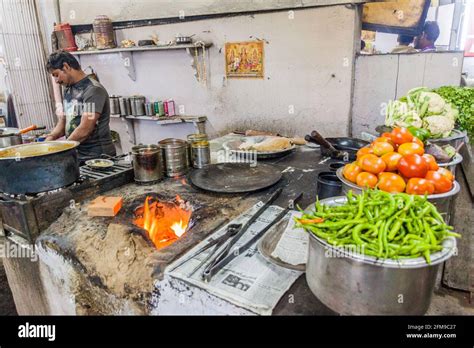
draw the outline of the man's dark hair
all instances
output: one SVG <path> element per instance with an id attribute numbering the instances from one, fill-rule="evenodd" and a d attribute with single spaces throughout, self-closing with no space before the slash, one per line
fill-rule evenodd
<path id="1" fill-rule="evenodd" d="M 440 30 L 438 25 L 437 22 L 433 21 L 426 21 L 424 25 L 423 31 L 426 35 L 426 38 L 434 43 L 438 38 L 440 34 Z"/>
<path id="2" fill-rule="evenodd" d="M 398 40 L 399 43 L 403 45 L 408 45 L 412 43 L 414 39 L 414 36 L 408 35 L 399 35 Z"/>
<path id="3" fill-rule="evenodd" d="M 57 69 L 63 69 L 64 64 L 66 63 L 72 68 L 76 70 L 80 70 L 81 68 L 79 63 L 73 55 L 65 51 L 58 51 L 53 53 L 49 56 L 48 61 L 46 67 L 48 71 L 51 71 Z"/>

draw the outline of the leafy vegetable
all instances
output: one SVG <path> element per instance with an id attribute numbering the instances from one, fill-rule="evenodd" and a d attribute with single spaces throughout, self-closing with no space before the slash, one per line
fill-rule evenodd
<path id="1" fill-rule="evenodd" d="M 468 135 L 471 140 L 474 139 L 474 88 L 464 87 L 443 86 L 433 91 L 443 97 L 447 102 L 456 107 L 459 112 L 459 116 L 457 118 L 457 123 L 460 129 L 467 131 Z"/>

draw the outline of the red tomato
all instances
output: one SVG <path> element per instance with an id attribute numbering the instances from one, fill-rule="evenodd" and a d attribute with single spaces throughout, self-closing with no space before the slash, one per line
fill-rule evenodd
<path id="1" fill-rule="evenodd" d="M 382 156 L 387 153 L 395 151 L 394 150 L 394 148 L 390 143 L 386 142 L 373 142 L 371 146 L 372 149 L 374 154 L 378 156 Z"/>
<path id="2" fill-rule="evenodd" d="M 405 182 L 402 177 L 394 173 L 384 172 L 379 174 L 379 180 L 377 186 L 380 189 L 387 192 L 392 193 L 399 193 L 404 191 L 405 189 Z"/>
<path id="3" fill-rule="evenodd" d="M 415 137 L 414 136 L 412 142 L 417 144 L 424 148 L 424 144 L 419 138 Z"/>
<path id="4" fill-rule="evenodd" d="M 355 163 L 346 164 L 344 167 L 343 172 L 343 176 L 348 180 L 354 183 L 356 182 L 357 175 L 363 170 L 354 162 Z"/>
<path id="5" fill-rule="evenodd" d="M 403 156 L 411 154 L 415 154 L 422 155 L 424 154 L 424 148 L 418 144 L 413 142 L 409 142 L 411 143 L 405 143 L 400 145 L 397 152 Z"/>
<path id="6" fill-rule="evenodd" d="M 383 132 L 385 133 L 382 133 L 381 137 L 385 137 L 386 138 L 391 139 L 391 133 L 387 132 Z"/>
<path id="7" fill-rule="evenodd" d="M 427 162 L 429 166 L 429 170 L 432 171 L 437 171 L 439 167 L 434 156 L 433 156 L 429 154 L 423 154 L 423 156 L 422 156 L 426 162 Z"/>
<path id="8" fill-rule="evenodd" d="M 413 141 L 413 135 L 405 128 L 395 128 L 391 133 L 391 138 L 395 145 L 396 144 L 402 144 Z"/>
<path id="9" fill-rule="evenodd" d="M 400 160 L 397 166 L 398 171 L 405 177 L 408 178 L 416 177 L 420 178 L 424 178 L 429 170 L 429 166 L 422 156 L 415 154 L 408 154 L 410 155 L 403 156 Z"/>
<path id="10" fill-rule="evenodd" d="M 451 181 L 453 182 L 455 178 L 451 171 L 443 167 L 440 167 L 437 171 L 441 174 L 446 177 Z"/>
<path id="11" fill-rule="evenodd" d="M 380 158 L 375 155 L 371 154 L 367 154 L 360 158 L 359 164 L 363 171 L 365 171 L 373 174 L 377 174 L 384 171 L 386 169 L 386 165 L 384 161 Z"/>
<path id="12" fill-rule="evenodd" d="M 435 188 L 434 184 L 430 181 L 426 179 L 420 178 L 410 178 L 406 186 L 406 193 L 411 194 L 423 195 L 427 194 L 429 195 L 434 193 L 435 192 Z"/>
<path id="13" fill-rule="evenodd" d="M 386 171 L 395 171 L 397 170 L 397 166 L 399 161 L 403 156 L 396 152 L 390 152 L 385 154 L 381 157 L 384 162 L 385 162 L 386 166 Z"/>
<path id="14" fill-rule="evenodd" d="M 374 188 L 376 185 L 378 180 L 376 176 L 374 174 L 367 172 L 362 172 L 358 174 L 356 181 L 357 185 L 358 185 L 365 188 L 365 187 Z"/>
<path id="15" fill-rule="evenodd" d="M 357 162 L 359 162 L 360 158 L 365 155 L 369 154 L 373 154 L 373 152 L 372 148 L 368 147 L 363 147 L 357 151 Z"/>
<path id="16" fill-rule="evenodd" d="M 437 171 L 429 171 L 426 175 L 425 179 L 433 183 L 435 189 L 434 193 L 443 193 L 447 192 L 451 190 L 453 185 L 452 181 L 448 179 L 448 178 Z"/>

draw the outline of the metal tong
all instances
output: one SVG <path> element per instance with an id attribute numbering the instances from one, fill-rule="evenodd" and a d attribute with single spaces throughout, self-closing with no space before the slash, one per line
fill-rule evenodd
<path id="1" fill-rule="evenodd" d="M 238 256 L 245 252 L 248 249 L 259 239 L 273 226 L 279 222 L 289 211 L 293 209 L 296 202 L 301 199 L 303 194 L 299 193 L 294 199 L 289 200 L 287 207 L 281 212 L 277 216 L 270 224 L 256 234 L 247 242 L 238 248 L 230 252 L 230 249 L 245 232 L 256 220 L 271 203 L 275 199 L 272 195 L 270 199 L 274 198 L 271 202 L 267 202 L 246 224 L 238 234 L 231 241 L 222 252 L 218 254 L 211 263 L 207 266 L 202 275 L 203 280 L 209 282 L 215 274 L 219 272 L 222 268 Z M 280 194 L 281 191 L 274 193 Z"/>

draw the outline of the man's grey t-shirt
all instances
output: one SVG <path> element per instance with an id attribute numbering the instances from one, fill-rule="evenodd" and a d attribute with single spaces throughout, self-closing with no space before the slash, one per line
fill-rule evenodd
<path id="1" fill-rule="evenodd" d="M 79 158 L 82 161 L 98 157 L 102 154 L 106 154 L 112 156 L 116 156 L 115 146 L 113 145 L 109 126 L 110 116 L 110 112 L 109 97 L 107 92 L 101 84 L 91 77 L 87 76 L 75 84 L 66 88 L 64 95 L 64 110 L 66 118 L 66 138 L 68 138 L 75 129 L 80 125 L 83 112 L 99 113 L 100 116 L 91 135 L 78 146 Z"/>

